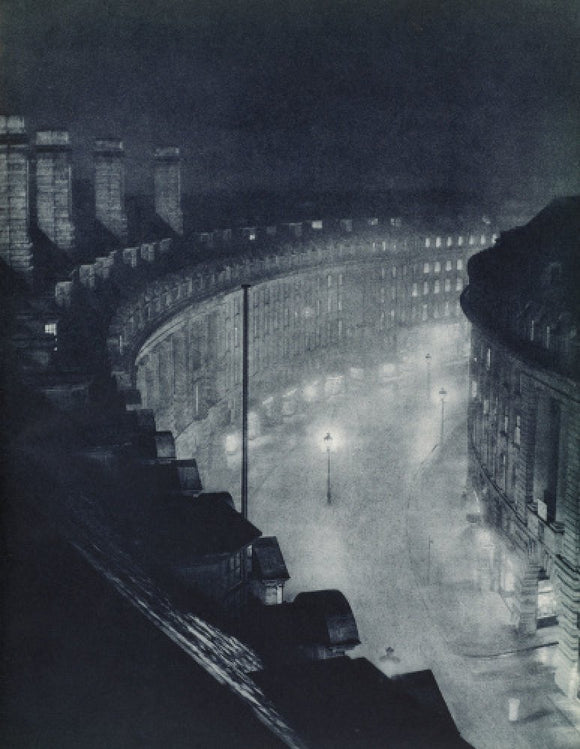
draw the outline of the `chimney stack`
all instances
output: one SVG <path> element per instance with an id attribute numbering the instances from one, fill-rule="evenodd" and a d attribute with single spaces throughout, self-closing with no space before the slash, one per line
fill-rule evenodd
<path id="1" fill-rule="evenodd" d="M 94 152 L 95 174 L 95 202 L 96 218 L 114 235 L 122 242 L 127 239 L 127 218 L 125 206 L 125 182 L 124 149 L 122 140 L 109 138 L 96 140 Z"/>
<path id="2" fill-rule="evenodd" d="M 156 148 L 154 155 L 155 161 L 154 174 L 155 210 L 158 216 L 177 234 L 183 234 L 183 217 L 181 205 L 181 184 L 180 151 L 175 147 Z"/>
<path id="3" fill-rule="evenodd" d="M 29 150 L 24 118 L 19 116 L 0 115 L 0 257 L 15 271 L 22 275 L 30 282 L 32 281 L 33 264 L 32 245 L 29 235 Z"/>
<path id="4" fill-rule="evenodd" d="M 69 132 L 61 130 L 43 130 L 36 133 L 36 219 L 38 227 L 56 246 L 66 251 L 72 250 L 74 246 L 74 227 L 72 219 L 72 190 L 71 153 Z"/>

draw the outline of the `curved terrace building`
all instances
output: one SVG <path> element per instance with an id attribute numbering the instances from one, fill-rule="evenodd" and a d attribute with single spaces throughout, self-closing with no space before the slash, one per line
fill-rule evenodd
<path id="1" fill-rule="evenodd" d="M 578 668 L 580 613 L 580 365 L 578 327 L 580 321 L 578 288 L 580 248 L 580 197 L 557 199 L 525 226 L 503 233 L 494 246 L 472 257 L 468 263 L 469 284 L 462 296 L 462 307 L 472 325 L 468 427 L 470 481 L 487 522 L 496 532 L 489 548 L 489 585 L 503 595 L 513 614 L 513 620 L 521 633 L 532 633 L 541 627 L 557 625 L 558 644 L 556 683 L 571 696 L 578 694 Z"/>

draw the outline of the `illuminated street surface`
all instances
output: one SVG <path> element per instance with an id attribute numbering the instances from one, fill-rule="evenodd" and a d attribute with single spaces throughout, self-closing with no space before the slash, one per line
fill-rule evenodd
<path id="1" fill-rule="evenodd" d="M 444 381 L 432 380 L 433 400 L 428 401 L 423 383 L 407 378 L 396 389 L 379 388 L 364 395 L 362 389 L 319 402 L 308 415 L 296 415 L 250 442 L 249 518 L 267 535 L 277 535 L 291 575 L 286 591 L 288 601 L 302 590 L 338 588 L 347 596 L 355 615 L 363 643 L 352 655 L 367 657 L 387 674 L 432 668 L 463 737 L 478 749 L 522 747 L 575 747 L 580 745 L 571 705 L 567 717 L 555 704 L 569 705 L 554 685 L 551 664 L 555 647 L 541 644 L 555 641 L 555 628 L 540 631 L 537 637 L 518 641 L 509 626 L 509 612 L 498 594 L 476 588 L 477 562 L 467 536 L 466 500 L 462 495 L 466 477 L 465 378 L 446 373 Z M 327 466 L 323 438 L 328 431 L 332 434 L 332 503 L 327 503 Z M 441 407 L 438 392 L 443 385 L 448 392 L 445 405 L 445 445 L 440 456 Z M 239 458 L 230 460 L 229 486 L 234 493 Z M 520 699 L 516 722 L 509 720 L 509 699 Z M 395 648 L 392 657 L 385 658 L 385 647 Z"/>

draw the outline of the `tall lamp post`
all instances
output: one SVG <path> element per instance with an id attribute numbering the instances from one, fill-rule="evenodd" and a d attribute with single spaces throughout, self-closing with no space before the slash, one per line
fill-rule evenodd
<path id="1" fill-rule="evenodd" d="M 444 435 L 445 411 L 445 398 L 447 395 L 447 391 L 443 388 L 439 389 L 439 394 L 441 398 L 441 422 L 440 441 L 440 445 L 444 444 L 443 443 Z"/>
<path id="2" fill-rule="evenodd" d="M 332 437 L 329 431 L 324 438 L 324 443 L 326 448 L 327 456 L 327 501 L 329 505 L 331 502 L 331 455 Z"/>
<path id="3" fill-rule="evenodd" d="M 432 358 L 430 353 L 426 353 L 425 357 L 427 368 L 427 388 L 426 390 L 428 400 L 430 396 L 431 386 L 431 360 Z"/>

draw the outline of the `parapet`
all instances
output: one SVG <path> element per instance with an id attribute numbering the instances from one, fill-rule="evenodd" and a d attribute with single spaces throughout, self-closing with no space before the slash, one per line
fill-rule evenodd
<path id="1" fill-rule="evenodd" d="M 180 148 L 171 146 L 169 147 L 164 147 L 156 148 L 154 152 L 154 159 L 161 161 L 178 161 L 180 158 Z"/>
<path id="2" fill-rule="evenodd" d="M 104 139 L 98 139 L 95 141 L 94 154 L 100 156 L 114 155 L 115 156 L 124 156 L 124 145 L 122 139 L 112 138 L 106 138 Z"/>
<path id="3" fill-rule="evenodd" d="M 11 135 L 26 135 L 25 117 L 14 115 L 0 115 L 0 136 Z"/>
<path id="4" fill-rule="evenodd" d="M 45 148 L 50 149 L 70 149 L 70 137 L 68 131 L 64 130 L 51 129 L 37 131 L 35 142 L 36 147 L 41 149 Z"/>

